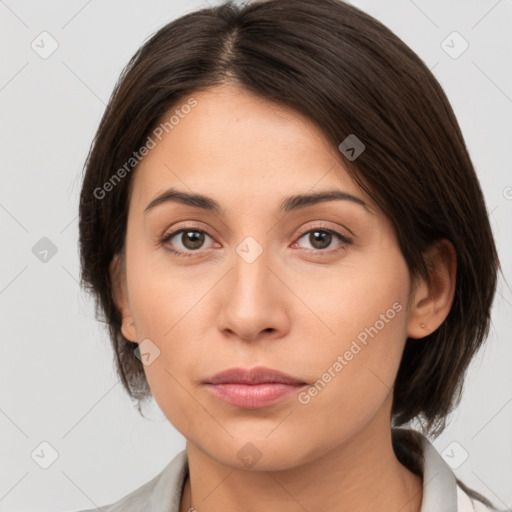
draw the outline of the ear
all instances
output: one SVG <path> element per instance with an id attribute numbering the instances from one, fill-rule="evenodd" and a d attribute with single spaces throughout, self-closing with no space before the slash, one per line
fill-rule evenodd
<path id="1" fill-rule="evenodd" d="M 430 287 L 424 278 L 418 278 L 413 292 L 408 327 L 408 337 L 415 338 L 422 338 L 430 334 L 438 328 L 449 314 L 454 298 L 456 278 L 456 253 L 452 243 L 445 238 L 436 242 L 430 247 L 425 256 L 431 282 Z"/>
<path id="2" fill-rule="evenodd" d="M 116 254 L 113 258 L 109 266 L 109 270 L 112 286 L 112 297 L 122 316 L 122 322 L 121 330 L 124 337 L 131 341 L 136 342 L 137 337 L 133 319 L 129 304 L 127 289 L 125 265 L 124 259 L 120 254 Z"/>

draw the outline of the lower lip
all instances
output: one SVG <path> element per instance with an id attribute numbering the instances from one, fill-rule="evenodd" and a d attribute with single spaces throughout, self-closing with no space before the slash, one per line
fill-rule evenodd
<path id="1" fill-rule="evenodd" d="M 295 385 L 279 383 L 247 384 L 232 383 L 216 384 L 211 384 L 207 383 L 206 388 L 215 396 L 234 406 L 251 409 L 271 406 L 279 402 L 299 389 L 305 384 L 299 384 Z"/>

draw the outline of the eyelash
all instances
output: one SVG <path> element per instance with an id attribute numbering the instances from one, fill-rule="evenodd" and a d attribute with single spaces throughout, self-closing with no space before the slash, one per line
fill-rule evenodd
<path id="1" fill-rule="evenodd" d="M 334 249 L 327 250 L 317 249 L 305 249 L 307 252 L 316 256 L 322 256 L 326 254 L 333 254 L 346 249 L 346 246 L 352 244 L 354 241 L 334 229 L 321 225 L 304 230 L 300 233 L 297 239 L 298 240 L 306 234 L 316 231 L 326 232 L 338 237 L 342 243 L 340 246 Z M 188 231 L 203 233 L 211 237 L 205 230 L 197 228 L 193 226 L 185 227 L 163 236 L 160 240 L 160 244 L 164 245 L 175 236 L 181 233 Z M 171 252 L 178 256 L 188 257 L 192 257 L 196 255 L 200 252 L 200 250 L 192 251 L 182 251 L 166 246 L 166 250 Z"/>

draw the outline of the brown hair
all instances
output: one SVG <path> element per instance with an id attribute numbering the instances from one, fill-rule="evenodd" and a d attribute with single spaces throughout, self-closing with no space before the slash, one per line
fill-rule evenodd
<path id="1" fill-rule="evenodd" d="M 447 415 L 460 402 L 463 378 L 472 358 L 488 335 L 491 308 L 500 266 L 483 195 L 453 110 L 439 83 L 421 59 L 382 23 L 357 8 L 337 0 L 259 0 L 240 6 L 230 2 L 192 12 L 163 26 L 137 51 L 121 74 L 110 99 L 87 158 L 79 211 L 82 283 L 92 291 L 109 328 L 121 380 L 130 397 L 140 400 L 150 395 L 142 364 L 133 351 L 138 346 L 121 334 L 121 316 L 114 303 L 108 267 L 114 255 L 124 249 L 131 171 L 99 200 L 96 192 L 142 145 L 163 116 L 190 94 L 230 81 L 245 90 L 298 111 L 320 127 L 354 180 L 392 221 L 404 257 L 413 276 L 429 277 L 424 256 L 428 247 L 437 240 L 448 239 L 455 247 L 457 258 L 456 290 L 450 313 L 439 328 L 421 340 L 408 338 L 395 384 L 392 417 L 395 426 L 401 425 L 416 417 L 424 421 L 424 431 L 436 436 L 444 429 Z M 365 150 L 353 162 L 338 151 L 338 145 L 352 133 L 365 144 Z"/>

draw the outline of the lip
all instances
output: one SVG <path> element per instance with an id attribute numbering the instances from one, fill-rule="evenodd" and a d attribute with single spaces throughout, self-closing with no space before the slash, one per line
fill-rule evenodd
<path id="1" fill-rule="evenodd" d="M 306 384 L 306 382 L 285 373 L 266 367 L 261 366 L 250 369 L 240 368 L 242 367 L 231 368 L 216 374 L 211 377 L 206 379 L 204 383 L 211 384 L 231 384 L 235 383 L 242 384 L 252 384 L 277 383 L 293 385 Z"/>
<path id="2" fill-rule="evenodd" d="M 251 369 L 232 368 L 219 373 L 209 378 L 204 381 L 206 389 L 218 398 L 230 404 L 238 407 L 252 409 L 271 406 L 279 402 L 305 385 L 305 382 L 279 371 L 264 367 L 259 367 Z"/>

